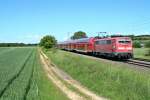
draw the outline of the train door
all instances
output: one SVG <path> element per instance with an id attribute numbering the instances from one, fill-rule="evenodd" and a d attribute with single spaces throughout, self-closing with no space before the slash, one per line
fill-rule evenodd
<path id="1" fill-rule="evenodd" d="M 112 40 L 105 40 L 105 51 L 108 53 L 112 53 Z"/>
<path id="2" fill-rule="evenodd" d="M 88 51 L 88 44 L 85 44 L 84 47 L 85 51 Z"/>
<path id="3" fill-rule="evenodd" d="M 114 39 L 112 39 L 112 52 L 115 52 L 116 48 L 116 40 Z"/>

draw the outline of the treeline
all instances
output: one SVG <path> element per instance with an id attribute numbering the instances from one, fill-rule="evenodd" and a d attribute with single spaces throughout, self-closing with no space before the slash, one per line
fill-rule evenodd
<path id="1" fill-rule="evenodd" d="M 37 46 L 37 44 L 31 44 L 19 43 L 0 43 L 0 47 L 19 47 L 32 46 Z"/>
<path id="2" fill-rule="evenodd" d="M 124 36 L 132 38 L 132 40 L 150 40 L 150 35 L 111 35 L 111 37 L 124 37 Z"/>

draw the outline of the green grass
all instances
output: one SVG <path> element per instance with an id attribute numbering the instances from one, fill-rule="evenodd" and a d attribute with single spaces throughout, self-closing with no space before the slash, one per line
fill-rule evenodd
<path id="1" fill-rule="evenodd" d="M 150 56 L 145 56 L 145 55 L 147 52 L 149 48 L 134 48 L 134 58 L 136 58 L 149 59 L 150 61 Z"/>
<path id="2" fill-rule="evenodd" d="M 25 48 L 0 48 L 0 81 L 0 100 L 57 100 L 59 99 L 63 100 L 67 100 L 68 98 L 51 82 L 46 75 L 42 67 L 38 53 L 37 48 L 33 48 L 27 47 Z"/>
<path id="3" fill-rule="evenodd" d="M 69 74 L 75 79 L 81 82 L 81 84 L 82 84 L 99 95 L 102 96 L 109 98 L 113 100 L 149 100 L 150 98 L 150 76 L 149 72 L 145 73 L 145 72 L 132 69 L 128 68 L 124 65 L 115 65 L 111 63 L 108 63 L 94 60 L 80 56 L 74 55 L 70 53 L 58 50 L 57 52 L 45 51 L 45 52 L 52 61 L 59 67 Z"/>
<path id="4" fill-rule="evenodd" d="M 39 60 L 39 56 L 38 54 L 36 60 L 37 62 L 35 64 L 36 67 L 34 67 L 33 78 L 31 88 L 30 90 L 27 98 L 29 99 L 27 100 L 39 100 L 37 99 L 42 100 L 68 100 L 68 99 L 54 84 L 49 80 L 44 71 Z M 34 94 L 36 93 L 37 95 Z M 39 97 L 36 97 L 37 96 Z"/>

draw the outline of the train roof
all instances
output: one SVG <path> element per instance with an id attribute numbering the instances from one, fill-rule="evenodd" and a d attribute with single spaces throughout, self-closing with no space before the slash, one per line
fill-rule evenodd
<path id="1" fill-rule="evenodd" d="M 88 38 L 84 38 L 80 39 L 70 40 L 62 42 L 57 43 L 59 44 L 63 44 L 72 43 L 87 43 L 96 38 L 90 37 Z"/>
<path id="2" fill-rule="evenodd" d="M 70 40 L 62 42 L 57 43 L 59 44 L 63 44 L 74 43 L 87 43 L 93 40 L 95 41 L 100 40 L 104 40 L 117 39 L 132 39 L 129 37 L 112 37 L 114 38 L 109 37 L 103 38 L 98 38 L 91 37 L 87 38 L 84 38 L 80 39 Z"/>
<path id="3" fill-rule="evenodd" d="M 98 38 L 94 41 L 100 40 L 104 40 L 117 39 L 132 39 L 129 37 L 109 37 L 105 38 Z"/>

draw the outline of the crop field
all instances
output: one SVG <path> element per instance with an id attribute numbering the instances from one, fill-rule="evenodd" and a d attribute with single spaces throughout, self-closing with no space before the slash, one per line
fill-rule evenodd
<path id="1" fill-rule="evenodd" d="M 56 88 L 54 84 L 49 81 L 45 74 L 41 64 L 39 58 L 38 52 L 36 47 L 12 48 L 14 47 L 10 48 L 0 48 L 0 100 L 51 100 L 56 100 L 60 99 L 62 100 L 66 100 L 68 99 L 64 94 L 60 92 L 58 88 Z"/>
<path id="2" fill-rule="evenodd" d="M 56 65 L 67 73 L 71 75 L 74 79 L 78 80 L 81 84 L 85 86 L 92 91 L 99 95 L 104 97 L 109 98 L 112 100 L 150 100 L 150 75 L 148 70 L 148 72 L 144 72 L 139 70 L 131 69 L 133 68 L 126 67 L 126 65 L 121 64 L 115 65 L 112 63 L 105 62 L 94 60 L 81 56 L 72 54 L 69 52 L 58 50 L 54 52 L 53 50 L 51 51 L 45 51 L 45 52 L 47 55 Z"/>

